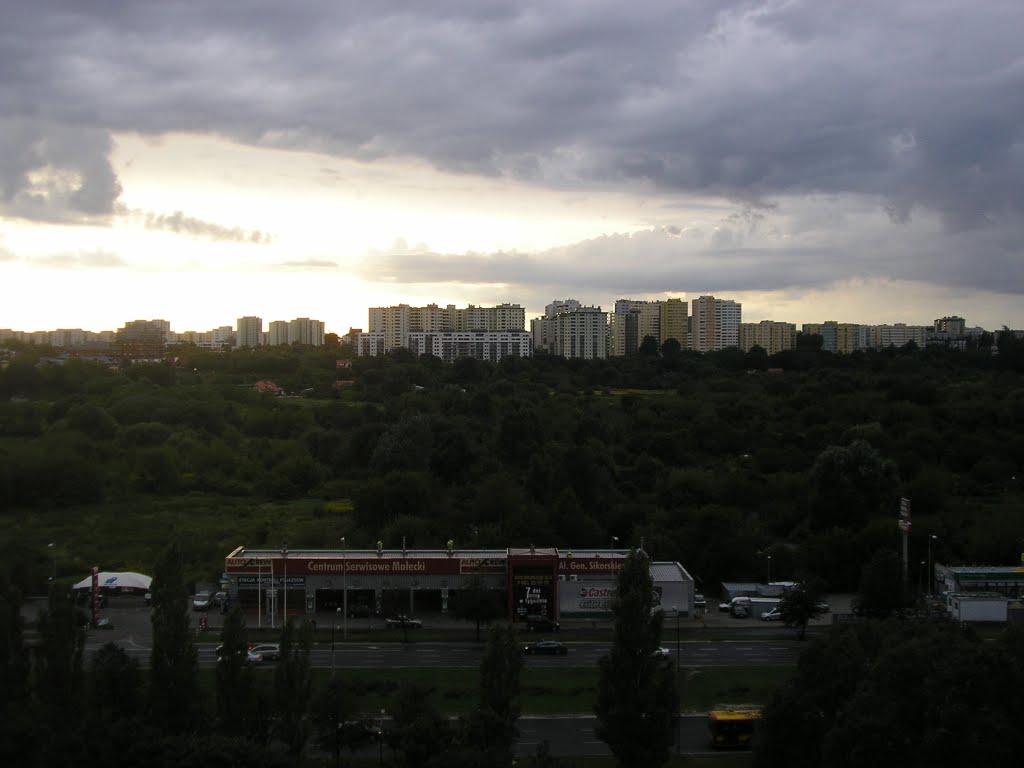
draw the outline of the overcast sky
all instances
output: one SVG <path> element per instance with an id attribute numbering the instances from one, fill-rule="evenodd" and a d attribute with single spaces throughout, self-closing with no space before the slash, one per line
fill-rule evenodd
<path id="1" fill-rule="evenodd" d="M 37 0 L 5 3 L 0 42 L 0 328 L 111 330 L 134 318 L 163 318 L 178 332 L 233 324 L 241 316 L 321 318 L 331 332 L 366 326 L 369 305 L 521 303 L 533 317 L 555 298 L 572 298 L 610 310 L 614 299 L 714 296 L 742 301 L 744 321 L 916 323 L 955 314 L 985 328 L 1024 327 L 1024 5 L 1020 0 L 814 0 L 728 2 L 701 0 L 431 0 L 427 2 L 281 0 Z"/>

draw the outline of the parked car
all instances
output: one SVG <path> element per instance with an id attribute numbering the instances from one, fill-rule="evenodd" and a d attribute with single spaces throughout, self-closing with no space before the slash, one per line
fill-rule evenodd
<path id="1" fill-rule="evenodd" d="M 400 615 L 398 616 L 386 619 L 385 623 L 387 628 L 409 628 L 414 629 L 422 627 L 422 623 L 420 620 L 409 617 L 405 615 Z"/>
<path id="2" fill-rule="evenodd" d="M 194 611 L 208 611 L 212 601 L 211 595 L 209 591 L 200 591 L 194 596 L 192 606 Z"/>
<path id="3" fill-rule="evenodd" d="M 213 604 L 219 607 L 223 607 L 227 604 L 229 600 L 229 594 L 225 591 L 219 591 L 212 597 Z"/>
<path id="4" fill-rule="evenodd" d="M 694 598 L 694 606 L 695 610 L 706 610 L 707 605 L 705 596 L 699 593 L 695 593 Z"/>
<path id="5" fill-rule="evenodd" d="M 731 609 L 731 614 L 733 618 L 747 618 L 749 615 L 749 611 L 747 607 L 741 604 L 736 604 Z"/>
<path id="6" fill-rule="evenodd" d="M 558 641 L 547 640 L 543 640 L 531 644 L 524 647 L 524 653 L 528 655 L 567 655 L 568 649 L 566 645 Z"/>
<path id="7" fill-rule="evenodd" d="M 261 657 L 261 661 L 278 661 L 281 657 L 280 644 L 272 643 L 270 644 L 262 644 L 254 645 L 249 647 L 249 653 L 257 655 Z"/>
<path id="8" fill-rule="evenodd" d="M 549 617 L 541 615 L 528 615 L 526 618 L 526 626 L 529 631 L 559 631 L 561 625 Z"/>
<path id="9" fill-rule="evenodd" d="M 144 596 L 144 603 L 147 607 L 151 606 L 152 600 L 152 596 L 151 592 L 147 591 Z"/>
<path id="10" fill-rule="evenodd" d="M 782 621 L 782 613 L 778 607 L 774 607 L 761 615 L 761 620 L 770 622 L 775 621 Z"/>

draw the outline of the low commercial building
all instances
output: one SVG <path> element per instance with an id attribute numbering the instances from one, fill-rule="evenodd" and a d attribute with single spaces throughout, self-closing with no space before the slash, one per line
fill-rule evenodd
<path id="1" fill-rule="evenodd" d="M 459 599 L 469 590 L 486 590 L 504 605 L 509 621 L 524 621 L 529 614 L 556 618 L 609 617 L 618 573 L 629 551 L 625 550 L 590 550 L 578 551 L 536 547 L 493 550 L 460 550 L 452 546 L 446 549 L 298 550 L 239 547 L 226 557 L 222 584 L 247 613 L 278 617 L 286 615 L 315 615 L 342 610 L 346 615 L 372 613 L 384 615 L 429 612 L 446 614 L 454 611 Z M 694 615 L 694 581 L 678 562 L 652 562 L 650 568 L 657 603 L 665 610 L 684 617 Z"/>

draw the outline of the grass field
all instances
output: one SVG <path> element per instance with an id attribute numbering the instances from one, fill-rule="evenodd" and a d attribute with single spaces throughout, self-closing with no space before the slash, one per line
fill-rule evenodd
<path id="1" fill-rule="evenodd" d="M 402 683 L 416 684 L 427 691 L 428 700 L 443 714 L 455 716 L 470 711 L 478 704 L 480 672 L 476 669 L 402 668 L 398 669 L 338 669 L 335 675 L 350 686 L 364 712 L 376 713 L 387 707 Z M 774 691 L 791 673 L 790 667 L 718 667 L 682 668 L 680 672 L 681 710 L 688 713 L 705 712 L 716 704 L 731 703 L 766 703 Z M 598 674 L 596 668 L 566 668 L 562 669 L 524 669 L 521 678 L 521 715 L 592 714 L 596 694 Z M 203 687 L 212 697 L 214 685 L 213 670 L 204 670 L 201 674 Z M 314 686 L 319 687 L 331 678 L 331 669 L 315 669 Z M 260 672 L 257 679 L 269 689 L 274 676 Z"/>

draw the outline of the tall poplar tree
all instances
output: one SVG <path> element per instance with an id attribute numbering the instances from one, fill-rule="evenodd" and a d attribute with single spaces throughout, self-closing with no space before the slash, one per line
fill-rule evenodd
<path id="1" fill-rule="evenodd" d="M 193 730 L 198 723 L 201 710 L 198 683 L 198 662 L 190 625 L 189 592 L 185 581 L 181 548 L 177 541 L 171 541 L 156 561 L 151 588 L 153 641 L 151 656 L 149 686 L 149 713 L 154 726 L 169 733 L 184 733 Z"/>
<path id="2" fill-rule="evenodd" d="M 608 745 L 619 764 L 625 768 L 646 768 L 663 765 L 669 758 L 678 715 L 679 697 L 674 669 L 655 658 L 655 650 L 660 646 L 664 614 L 656 604 L 649 558 L 642 550 L 634 549 L 627 556 L 617 578 L 616 594 L 612 602 L 614 637 L 611 652 L 599 660 L 599 681 L 595 713 L 598 719 L 596 735 Z"/>

